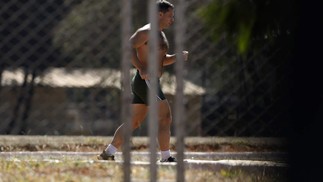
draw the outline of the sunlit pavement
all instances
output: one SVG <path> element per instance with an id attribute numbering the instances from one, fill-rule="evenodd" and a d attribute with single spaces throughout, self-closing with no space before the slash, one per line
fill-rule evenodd
<path id="1" fill-rule="evenodd" d="M 285 173 L 288 166 L 286 162 L 288 156 L 284 153 L 276 152 L 206 152 L 208 153 L 200 152 L 185 152 L 184 159 L 185 168 L 197 168 L 212 169 L 214 172 L 222 169 L 236 169 L 247 170 L 248 172 L 267 173 L 275 173 L 280 172 Z M 123 164 L 121 152 L 115 155 L 116 161 L 107 161 L 97 160 L 96 156 L 100 152 L 75 152 L 53 151 L 45 151 L 29 152 L 23 151 L 25 152 L 0 152 L 0 159 L 4 160 L 17 162 L 22 161 L 33 161 L 58 163 L 71 160 L 74 161 L 88 163 L 94 163 L 98 162 L 103 163 L 114 163 Z M 131 152 L 132 165 L 138 165 L 149 166 L 150 157 L 149 152 Z M 161 163 L 156 159 L 158 166 L 176 166 L 176 163 Z M 176 153 L 172 153 L 173 154 L 176 158 Z"/>

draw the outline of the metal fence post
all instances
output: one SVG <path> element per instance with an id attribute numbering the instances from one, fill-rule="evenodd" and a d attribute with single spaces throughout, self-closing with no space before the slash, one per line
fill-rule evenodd
<path id="1" fill-rule="evenodd" d="M 124 161 L 123 166 L 124 182 L 131 182 L 131 157 L 130 150 L 131 152 L 130 139 L 132 130 L 131 119 L 131 109 L 130 105 L 131 99 L 130 76 L 131 48 L 129 40 L 131 32 L 131 0 L 122 0 L 121 16 L 122 22 L 122 75 L 121 73 L 123 89 L 122 96 L 122 106 L 121 119 L 125 124 L 125 128 L 123 132 L 124 138 L 123 153 L 122 151 Z"/>
<path id="2" fill-rule="evenodd" d="M 158 120 L 157 99 L 156 101 L 157 87 L 157 75 L 156 75 L 158 71 L 157 67 L 157 63 L 158 55 L 157 53 L 158 49 L 158 35 L 157 33 L 158 29 L 157 12 L 156 1 L 150 1 L 149 6 L 149 20 L 151 28 L 149 34 L 149 59 L 148 69 L 149 81 L 151 85 L 149 92 L 149 103 L 148 122 L 150 145 L 149 143 L 150 155 L 150 181 L 152 182 L 156 181 L 157 177 L 157 167 L 156 160 L 157 156 L 156 151 L 157 153 L 157 147 L 156 140 L 158 129 L 157 131 L 157 126 L 156 121 Z"/>
<path id="3" fill-rule="evenodd" d="M 183 160 L 184 160 L 184 146 L 185 126 L 184 119 L 185 121 L 184 106 L 184 80 L 183 82 L 184 76 L 184 60 L 182 54 L 183 49 L 184 51 L 184 44 L 185 28 L 184 11 L 185 9 L 184 4 L 184 0 L 179 0 L 176 6 L 175 21 L 176 21 L 175 26 L 175 37 L 176 53 L 177 53 L 175 66 L 176 82 L 175 110 L 175 122 L 176 140 L 177 162 L 177 182 L 181 182 L 185 181 L 185 168 Z"/>

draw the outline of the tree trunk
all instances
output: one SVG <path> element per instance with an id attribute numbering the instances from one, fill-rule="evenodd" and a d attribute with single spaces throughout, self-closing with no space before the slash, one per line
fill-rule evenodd
<path id="1" fill-rule="evenodd" d="M 10 121 L 6 129 L 6 134 L 17 134 L 17 132 L 15 132 L 15 128 L 18 123 L 19 119 L 20 111 L 26 97 L 26 91 L 25 91 L 28 84 L 28 77 L 29 73 L 27 69 L 25 69 L 24 79 L 23 83 L 20 88 L 19 96 L 14 107 Z"/>
<path id="2" fill-rule="evenodd" d="M 26 93 L 24 101 L 24 106 L 21 121 L 21 125 L 20 129 L 19 134 L 24 135 L 22 134 L 27 134 L 27 123 L 29 116 L 32 105 L 32 100 L 34 93 L 34 83 L 36 75 L 36 71 L 33 71 L 32 73 L 32 77 L 31 81 L 27 84 L 26 90 L 25 94 Z"/>

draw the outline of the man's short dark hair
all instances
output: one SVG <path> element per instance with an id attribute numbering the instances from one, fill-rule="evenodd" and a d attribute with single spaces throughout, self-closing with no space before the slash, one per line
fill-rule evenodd
<path id="1" fill-rule="evenodd" d="M 157 6 L 159 12 L 165 13 L 169 11 L 169 8 L 172 8 L 173 10 L 174 6 L 174 5 L 169 2 L 165 0 L 159 0 L 156 2 Z"/>

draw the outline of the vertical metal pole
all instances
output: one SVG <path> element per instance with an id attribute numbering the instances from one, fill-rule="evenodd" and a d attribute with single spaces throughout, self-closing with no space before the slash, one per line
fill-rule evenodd
<path id="1" fill-rule="evenodd" d="M 131 148 L 130 143 L 130 139 L 132 131 L 131 120 L 131 109 L 130 105 L 131 101 L 130 75 L 131 51 L 131 46 L 129 41 L 131 34 L 131 0 L 122 0 L 121 9 L 122 31 L 122 77 L 122 83 L 123 87 L 122 96 L 122 107 L 121 118 L 124 123 L 124 127 L 123 134 L 124 138 L 123 153 L 122 151 L 124 161 L 123 166 L 124 182 L 131 182 L 131 157 L 130 152 Z"/>
<path id="2" fill-rule="evenodd" d="M 177 182 L 185 182 L 185 168 L 183 160 L 184 160 L 184 146 L 185 124 L 184 119 L 185 121 L 184 106 L 183 102 L 184 98 L 184 84 L 183 80 L 184 74 L 184 60 L 182 54 L 184 41 L 185 31 L 184 8 L 184 0 L 177 1 L 175 18 L 176 23 L 175 24 L 175 44 L 177 53 L 175 66 L 176 76 L 176 85 L 175 108 L 175 123 L 176 141 L 177 161 Z"/>
<path id="3" fill-rule="evenodd" d="M 149 81 L 151 85 L 149 89 L 149 103 L 148 122 L 150 145 L 149 143 L 150 155 L 150 181 L 152 182 L 156 181 L 157 177 L 157 163 L 156 165 L 157 152 L 156 148 L 157 148 L 156 140 L 157 136 L 158 119 L 157 102 L 157 76 L 158 70 L 157 66 L 158 58 L 158 27 L 157 10 L 156 1 L 149 1 L 149 18 L 150 26 L 148 46 L 149 46 L 149 52 L 148 59 L 149 57 L 148 69 Z"/>

